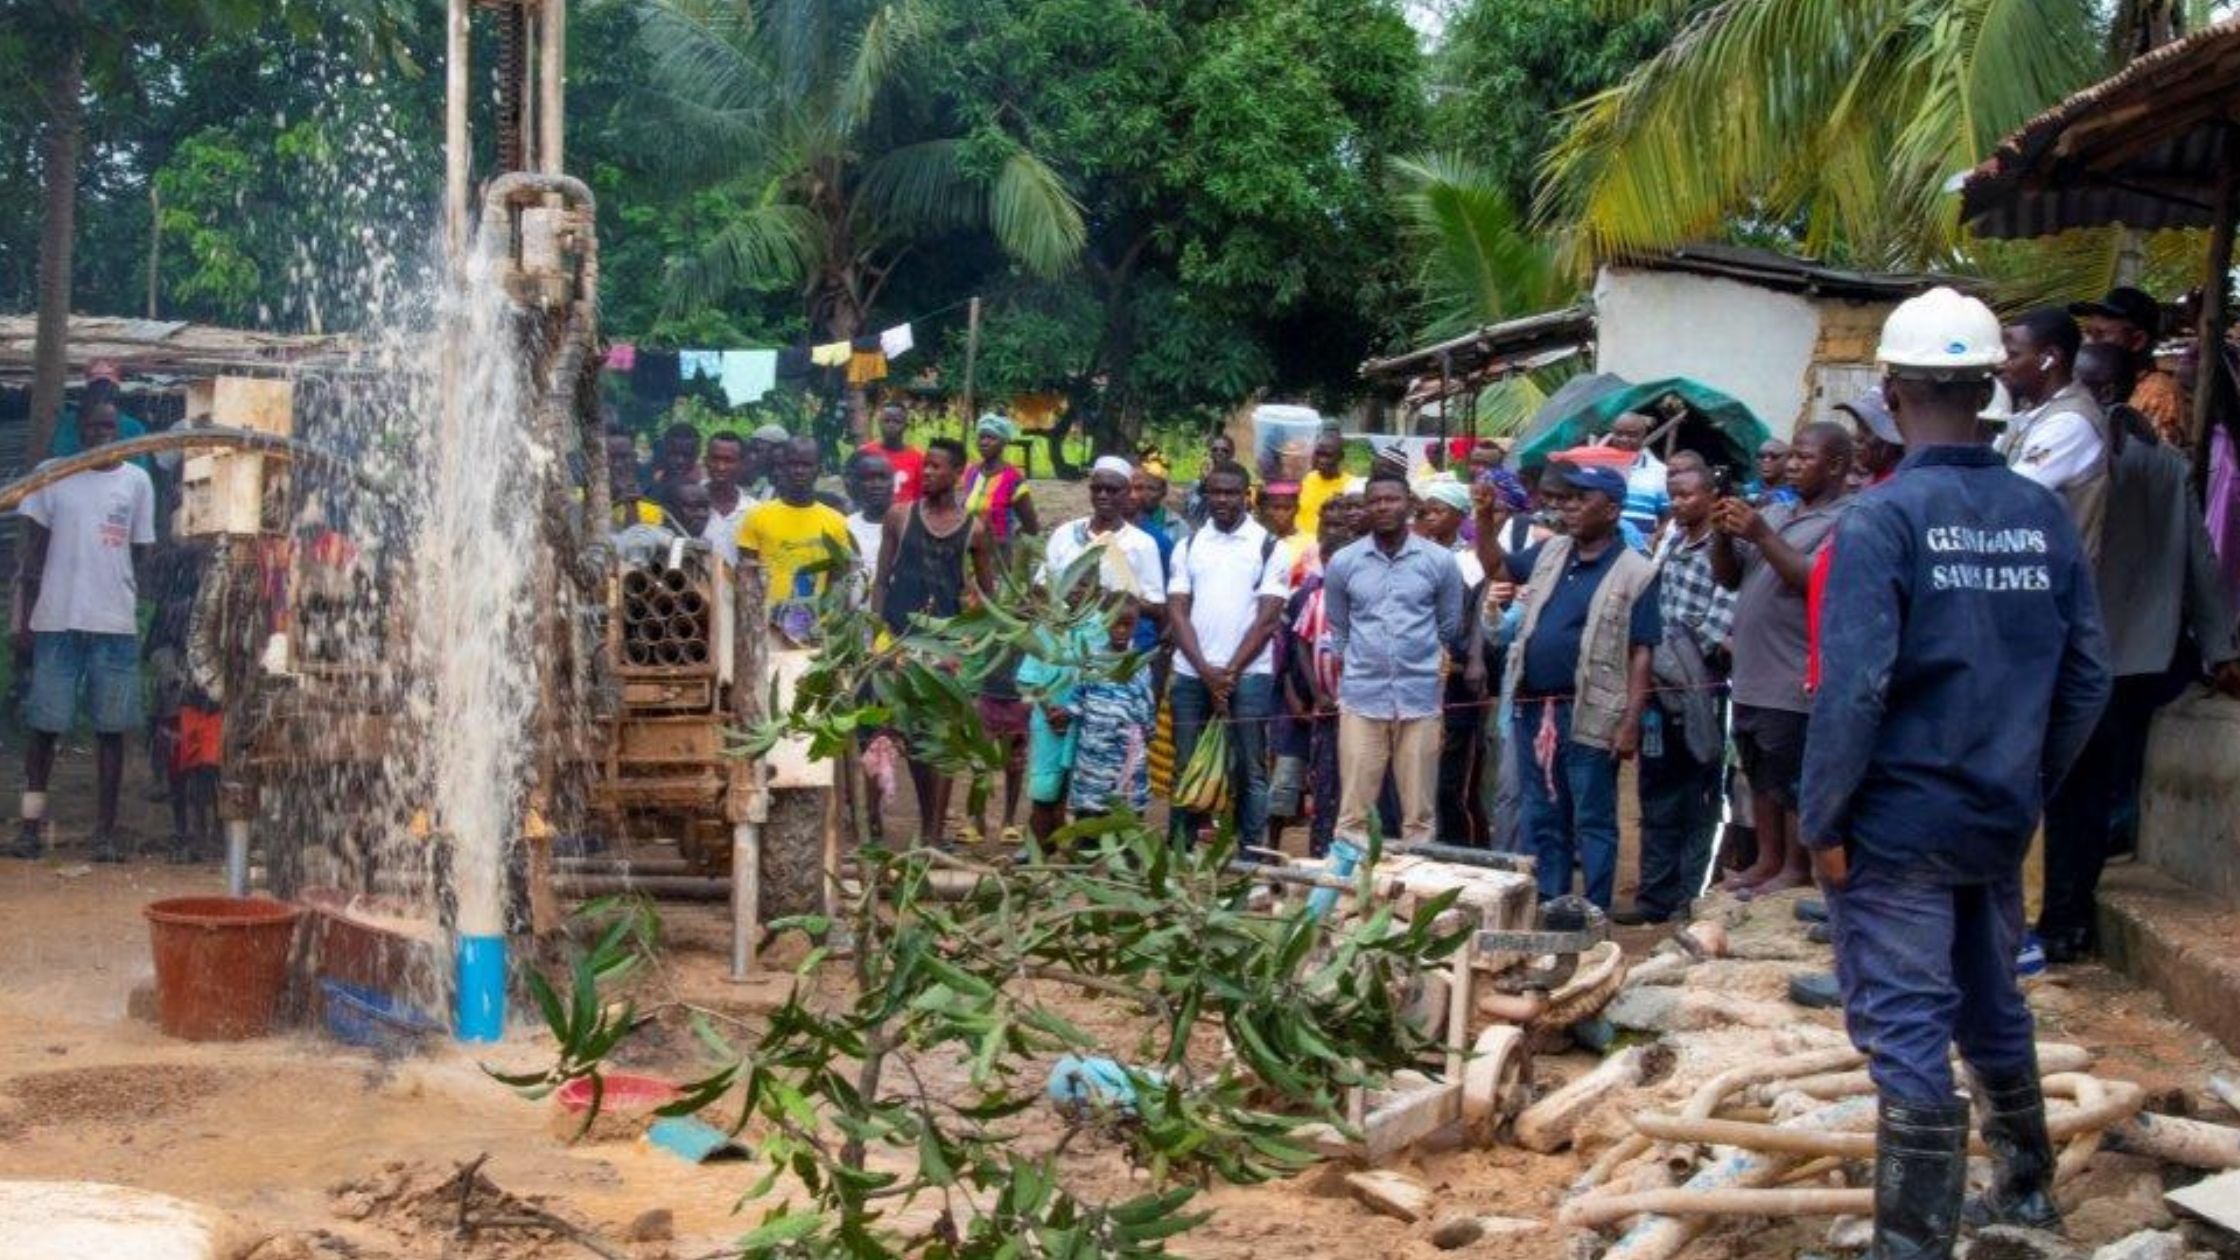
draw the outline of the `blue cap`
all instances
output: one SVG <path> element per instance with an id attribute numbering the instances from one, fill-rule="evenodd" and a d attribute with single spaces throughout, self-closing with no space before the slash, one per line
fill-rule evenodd
<path id="1" fill-rule="evenodd" d="M 1625 476 L 1613 468 L 1594 465 L 1579 465 L 1551 461 L 1549 469 L 1560 483 L 1576 491 L 1601 493 L 1617 504 L 1622 504 L 1626 498 L 1627 484 Z"/>

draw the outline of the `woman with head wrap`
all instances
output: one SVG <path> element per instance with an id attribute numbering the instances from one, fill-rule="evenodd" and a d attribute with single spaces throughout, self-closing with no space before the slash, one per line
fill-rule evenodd
<path id="1" fill-rule="evenodd" d="M 1039 534 L 1039 525 L 1023 472 L 1004 459 L 1008 445 L 1019 438 L 1018 424 L 998 413 L 988 413 L 981 416 L 976 425 L 977 448 L 981 460 L 970 468 L 964 484 L 964 497 L 968 514 L 985 522 L 991 537 L 1000 545 L 1009 542 L 1015 526 L 1018 533 Z"/>

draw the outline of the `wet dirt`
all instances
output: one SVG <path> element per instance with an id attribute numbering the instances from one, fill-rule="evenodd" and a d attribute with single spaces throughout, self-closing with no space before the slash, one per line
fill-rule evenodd
<path id="1" fill-rule="evenodd" d="M 570 1145 L 546 1103 L 523 1101 L 491 1080 L 482 1065 L 519 1071 L 543 1064 L 550 1040 L 524 1025 L 496 1048 L 438 1044 L 420 1057 L 389 1063 L 303 1030 L 248 1043 L 188 1045 L 127 1014 L 130 992 L 153 975 L 141 905 L 161 897 L 221 890 L 216 869 L 138 864 L 82 870 L 69 852 L 37 863 L 0 860 L 0 1178 L 84 1178 L 156 1189 L 233 1213 L 266 1237 L 253 1260 L 531 1260 L 593 1254 L 548 1226 L 459 1229 L 456 1173 L 482 1156 L 470 1218 L 548 1213 L 637 1259 L 708 1255 L 753 1225 L 760 1207 L 734 1208 L 761 1170 L 754 1162 L 691 1166 L 635 1140 Z M 1434 1218 L 1411 1224 L 1376 1214 L 1355 1199 L 1331 1165 L 1271 1185 L 1210 1188 L 1195 1204 L 1212 1217 L 1176 1244 L 1178 1253 L 1221 1260 L 1346 1256 L 1554 1259 L 1571 1255 L 1570 1240 L 1554 1227 L 1487 1236 L 1451 1252 L 1430 1241 L 1436 1221 L 1461 1214 L 1548 1220 L 1596 1145 L 1583 1152 L 1541 1157 L 1508 1147 L 1422 1151 L 1394 1166 L 1432 1189 Z M 2188 1101 L 2205 1119 L 2233 1118 L 2202 1091 L 2209 1072 L 2231 1070 L 2233 1060 L 2201 1033 L 2166 1016 L 2157 999 L 2098 967 L 2070 968 L 2030 986 L 2043 1037 L 2099 1048 L 2100 1071 Z M 669 952 L 645 979 L 640 999 L 660 1020 L 660 1033 L 629 1051 L 632 1069 L 687 1077 L 706 1063 L 685 1026 L 696 1013 L 724 1036 L 750 1039 L 784 991 L 784 977 L 738 986 L 725 978 L 726 923 L 719 907 L 664 907 Z M 1763 1001 L 1786 970 L 1825 964 L 1826 950 L 1803 944 L 1786 898 L 1746 907 L 1710 903 L 1753 964 L 1733 968 L 1736 989 Z M 2081 1241 L 2098 1244 L 2158 1217 L 2153 1167 L 2104 1156 L 2071 1223 Z M 1824 1244 L 1824 1222 L 1724 1225 L 1695 1244 L 1691 1257 L 1784 1255 Z M 1091 1135 L 1064 1156 L 1068 1182 L 1095 1198 L 1137 1193 L 1149 1183 Z M 1675 1079 L 1640 1097 L 1658 1104 L 1720 1059 L 1761 1051 L 1771 1033 L 1745 1032 L 1706 1042 Z M 1129 1014 L 1069 992 L 1066 1007 L 1103 1034 L 1126 1034 Z M 1589 1070 L 1593 1058 L 1576 1053 L 1537 1059 L 1537 1078 L 1550 1086 Z M 1022 1142 L 1055 1142 L 1064 1123 L 1039 1109 L 1025 1119 Z M 634 1223 L 664 1210 L 674 1238 L 627 1242 Z M 1629 954 L 1646 954 L 1666 932 L 1622 931 Z M 1589 1125 L 1590 1144 L 1610 1141 L 1622 1114 Z M 1833 1012 L 1798 1012 L 1797 1023 L 1836 1032 Z M 829 967 L 814 983 L 836 998 L 845 978 Z M 920 1202 L 899 1217 L 930 1222 L 939 1205 Z M 924 1064 L 931 1080 L 954 1080 L 956 1065 Z"/>

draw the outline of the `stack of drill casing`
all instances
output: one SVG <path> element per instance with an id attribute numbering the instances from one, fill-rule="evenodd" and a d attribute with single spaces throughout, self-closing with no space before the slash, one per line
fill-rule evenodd
<path id="1" fill-rule="evenodd" d="M 642 667 L 697 667 L 706 665 L 711 656 L 711 612 L 706 595 L 697 589 L 686 571 L 650 565 L 626 571 L 622 579 L 623 654 L 626 665 Z"/>

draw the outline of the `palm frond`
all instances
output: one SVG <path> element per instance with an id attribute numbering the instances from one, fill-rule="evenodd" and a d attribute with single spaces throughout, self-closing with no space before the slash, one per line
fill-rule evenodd
<path id="1" fill-rule="evenodd" d="M 649 81 L 635 94 L 652 112 L 672 125 L 658 154 L 664 164 L 684 174 L 704 174 L 716 167 L 747 160 L 779 134 L 773 80 L 758 42 L 753 14 L 746 0 L 642 0 L 637 6 L 640 42 L 652 62 Z"/>
<path id="2" fill-rule="evenodd" d="M 856 187 L 858 218 L 893 229 L 921 229 L 937 232 L 984 223 L 987 205 L 986 186 L 967 173 L 962 162 L 966 142 L 956 139 L 940 139 L 897 147 L 865 163 Z"/>
<path id="3" fill-rule="evenodd" d="M 1572 288 L 1557 274 L 1552 256 L 1542 243 L 1529 234 L 1495 177 L 1456 155 L 1432 154 L 1394 161 L 1393 169 L 1405 185 L 1401 200 L 1409 237 L 1419 256 L 1418 285 L 1427 322 L 1422 335 L 1434 339 L 1455 335 L 1477 326 L 1544 310 L 1569 298 Z"/>
<path id="4" fill-rule="evenodd" d="M 1814 190 L 1808 181 L 1783 179 L 1784 171 L 1809 171 L 1828 159 L 1831 140 L 1859 133 L 1850 116 L 1873 91 L 1872 67 L 1906 0 L 1726 0 L 1693 19 L 1666 49 L 1622 83 L 1586 103 L 1549 157 L 1547 193 L 1560 218 L 1578 229 L 1574 243 L 1596 257 L 1631 249 L 1659 249 L 1715 235 L 1737 214 L 1784 221 L 1809 205 Z"/>
<path id="5" fill-rule="evenodd" d="M 672 312 L 697 303 L 714 303 L 744 288 L 777 288 L 800 283 L 822 265 L 830 243 L 826 227 L 810 209 L 797 203 L 766 200 L 731 217 L 715 238 L 689 254 L 669 260 L 667 274 Z"/>
<path id="6" fill-rule="evenodd" d="M 1487 436 L 1510 438 L 1522 432 L 1533 416 L 1546 401 L 1553 387 L 1569 376 L 1569 372 L 1551 373 L 1546 379 L 1535 379 L 1540 374 L 1520 373 L 1493 383 L 1479 393 L 1476 404 L 1476 431 Z"/>
<path id="7" fill-rule="evenodd" d="M 1921 225 L 1920 240 L 1930 248 L 1958 241 L 1958 200 L 1943 191 L 1950 175 L 1975 167 L 2005 135 L 2092 79 L 2099 69 L 2096 41 L 2081 7 L 2038 0 L 1969 0 L 1941 6 L 1917 0 L 1916 32 L 1902 76 L 1913 85 L 1904 124 L 1891 151 L 1892 208 Z"/>
<path id="8" fill-rule="evenodd" d="M 836 102 L 836 123 L 850 133 L 867 122 L 909 52 L 933 30 L 934 22 L 929 7 L 917 0 L 891 0 L 876 7 L 857 39 Z"/>
<path id="9" fill-rule="evenodd" d="M 1881 264 L 1947 258 L 1960 242 L 1954 206 L 1941 190 L 1949 175 L 1972 164 L 2004 134 L 2088 79 L 2095 69 L 2095 0 L 1723 0 L 1695 16 L 1667 48 L 1618 85 L 1579 104 L 1545 162 L 1538 214 L 1564 234 L 1566 263 L 1581 270 L 1599 258 L 1721 235 L 1738 220 L 1790 225 L 1815 252 L 1841 252 Z M 1654 6 L 1657 0 L 1604 0 L 1625 12 Z"/>
<path id="10" fill-rule="evenodd" d="M 997 173 L 991 190 L 988 225 L 998 243 L 1032 272 L 1045 277 L 1057 275 L 1073 265 L 1085 244 L 1087 232 L 1080 206 L 1058 173 L 1031 152 L 1021 149 L 1011 153 Z"/>

